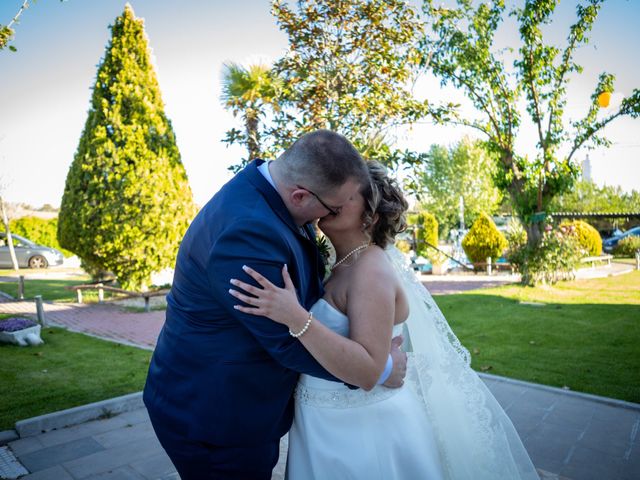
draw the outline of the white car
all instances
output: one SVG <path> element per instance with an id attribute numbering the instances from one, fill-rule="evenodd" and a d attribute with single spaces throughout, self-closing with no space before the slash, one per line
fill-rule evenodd
<path id="1" fill-rule="evenodd" d="M 18 235 L 12 234 L 13 244 L 19 267 L 27 267 L 37 269 L 60 265 L 64 262 L 64 257 L 62 253 L 56 249 L 50 247 L 39 245 L 25 238 Z M 13 268 L 8 244 L 7 244 L 5 232 L 0 232 L 0 268 Z"/>

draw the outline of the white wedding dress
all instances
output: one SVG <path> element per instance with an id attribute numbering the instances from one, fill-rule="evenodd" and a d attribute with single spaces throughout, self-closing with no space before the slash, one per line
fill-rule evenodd
<path id="1" fill-rule="evenodd" d="M 287 480 L 355 479 L 414 480 L 420 479 L 475 480 L 539 480 L 538 476 L 511 422 L 491 393 L 470 366 L 469 355 L 453 333 L 433 299 L 418 281 L 401 253 L 393 247 L 386 251 L 402 281 L 409 300 L 411 313 L 405 324 L 394 327 L 394 335 L 405 334 L 405 346 L 409 353 L 408 371 L 405 386 L 399 389 L 388 389 L 380 385 L 368 392 L 361 389 L 352 390 L 342 384 L 301 374 L 295 393 L 295 417 L 290 433 L 286 475 Z M 343 336 L 349 336 L 348 318 L 322 298 L 311 309 L 316 319 Z"/>
<path id="2" fill-rule="evenodd" d="M 357 479 L 378 480 L 401 479 L 443 479 L 438 452 L 426 414 L 419 404 L 419 398 L 406 386 L 399 389 L 389 389 L 380 385 L 368 392 L 361 389 L 351 390 L 346 385 L 302 374 L 295 393 L 295 409 L 294 422 L 289 434 L 289 449 L 286 474 L 289 480 L 320 480 Z M 343 336 L 349 336 L 348 318 L 322 298 L 310 309 L 316 319 Z M 402 332 L 402 324 L 394 327 L 394 336 Z"/>

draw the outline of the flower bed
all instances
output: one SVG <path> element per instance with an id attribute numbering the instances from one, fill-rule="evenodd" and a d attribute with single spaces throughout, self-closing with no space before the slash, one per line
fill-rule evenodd
<path id="1" fill-rule="evenodd" d="M 9 343 L 21 346 L 36 345 L 44 343 L 40 336 L 41 326 L 29 319 L 20 317 L 13 317 L 4 320 L 0 320 L 0 342 Z"/>

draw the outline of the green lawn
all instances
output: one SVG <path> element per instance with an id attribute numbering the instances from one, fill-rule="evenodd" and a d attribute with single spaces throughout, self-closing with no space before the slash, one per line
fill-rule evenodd
<path id="1" fill-rule="evenodd" d="M 621 263 L 633 265 L 635 266 L 636 265 L 636 261 L 635 257 L 617 257 L 613 259 L 613 263 Z"/>
<path id="2" fill-rule="evenodd" d="M 626 400 L 640 403 L 640 271 L 615 277 L 561 283 L 552 287 L 529 287 L 508 286 L 435 297 L 461 342 L 472 352 L 472 368 L 498 375 Z M 100 340 L 61 329 L 47 327 L 43 332 L 44 346 L 26 348 L 0 344 L 0 430 L 9 429 L 18 420 L 142 390 L 151 353 L 147 351 Z M 47 299 L 54 299 L 61 286 L 82 282 L 67 280 L 33 280 L 33 287 Z"/>
<path id="3" fill-rule="evenodd" d="M 37 347 L 21 347 L 0 343 L 0 383 L 2 390 L 0 394 L 0 431 L 13 428 L 15 421 L 139 391 L 143 388 L 150 358 L 152 352 L 101 340 L 58 328 L 47 327 L 41 334 L 45 344 Z"/>
<path id="4" fill-rule="evenodd" d="M 41 295 L 44 301 L 74 302 L 78 299 L 75 291 L 66 289 L 70 286 L 85 284 L 90 281 L 90 277 L 81 277 L 70 280 L 56 279 L 35 279 L 25 278 L 24 282 L 25 288 L 25 298 L 32 299 L 37 295 Z M 16 298 L 18 294 L 18 285 L 17 281 L 9 281 L 7 282 L 0 282 L 0 290 Z M 98 300 L 98 295 L 97 290 L 85 290 L 83 293 L 83 302 L 94 302 Z M 113 298 L 111 292 L 105 291 L 104 298 Z"/>
<path id="5" fill-rule="evenodd" d="M 640 271 L 620 276 L 562 283 L 555 286 L 528 287 L 508 286 L 436 297 L 437 302 L 460 340 L 472 352 L 472 365 L 474 369 L 498 375 L 621 399 L 640 403 Z M 519 302 L 535 303 L 530 306 Z"/>

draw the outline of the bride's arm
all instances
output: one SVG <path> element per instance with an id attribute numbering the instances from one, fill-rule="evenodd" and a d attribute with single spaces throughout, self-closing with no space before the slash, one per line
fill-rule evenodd
<path id="1" fill-rule="evenodd" d="M 235 306 L 243 312 L 268 317 L 277 322 L 287 325 L 292 332 L 297 333 L 307 326 L 307 330 L 298 338 L 317 361 L 328 371 L 345 382 L 369 390 L 373 388 L 384 369 L 390 348 L 395 305 L 395 279 L 384 263 L 375 262 L 363 257 L 359 263 L 357 278 L 349 287 L 347 312 L 350 323 L 351 338 L 342 337 L 313 318 L 309 324 L 309 314 L 298 302 L 295 290 L 285 267 L 283 273 L 285 288 L 278 288 L 252 269 L 245 269 L 263 288 L 258 288 L 233 279 L 232 284 L 248 292 L 251 296 L 230 289 L 231 294 L 250 306 Z"/>

